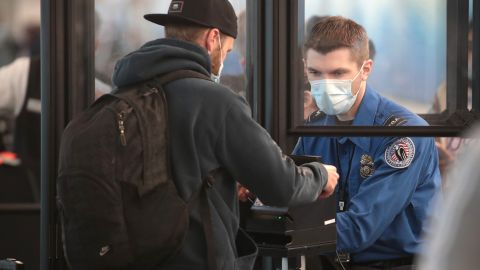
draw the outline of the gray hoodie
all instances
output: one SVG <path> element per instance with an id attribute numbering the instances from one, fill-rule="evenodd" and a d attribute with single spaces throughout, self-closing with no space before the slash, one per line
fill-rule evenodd
<path id="1" fill-rule="evenodd" d="M 327 180 L 327 172 L 322 164 L 313 163 L 298 167 L 288 158 L 283 155 L 280 149 L 265 130 L 252 119 L 250 109 L 245 100 L 226 87 L 206 80 L 188 78 L 177 80 L 165 86 L 167 98 L 170 127 L 171 157 L 174 181 L 181 197 L 187 201 L 200 186 L 202 178 L 215 168 L 222 167 L 227 171 L 217 178 L 214 187 L 208 194 L 211 211 L 216 251 L 217 269 L 251 269 L 254 255 L 244 257 L 244 246 L 240 248 L 235 244 L 239 226 L 236 180 L 257 195 L 264 203 L 277 206 L 284 206 L 311 202 L 317 199 Z M 170 39 L 159 39 L 148 43 L 138 50 L 126 56 L 117 63 L 113 77 L 113 83 L 119 87 L 135 84 L 172 71 L 184 69 L 193 70 L 210 76 L 210 58 L 204 49 L 191 43 Z M 190 215 L 190 226 L 183 247 L 177 257 L 173 259 L 167 269 L 207 269 L 206 248 L 201 219 L 198 209 L 194 209 Z M 252 248 L 245 253 L 251 253 L 256 251 Z"/>

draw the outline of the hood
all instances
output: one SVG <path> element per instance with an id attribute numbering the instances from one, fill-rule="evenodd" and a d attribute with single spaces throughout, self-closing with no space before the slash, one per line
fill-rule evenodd
<path id="1" fill-rule="evenodd" d="M 210 76 L 211 68 L 210 58 L 206 50 L 192 43 L 173 39 L 159 39 L 148 42 L 139 49 L 129 54 L 117 62 L 114 71 L 112 79 L 113 84 L 117 87 L 121 87 L 138 83 L 151 79 L 157 76 L 169 73 L 178 70 L 192 70 Z"/>

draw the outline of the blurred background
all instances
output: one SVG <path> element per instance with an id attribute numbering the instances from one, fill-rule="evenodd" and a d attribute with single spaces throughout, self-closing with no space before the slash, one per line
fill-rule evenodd
<path id="1" fill-rule="evenodd" d="M 30 55 L 30 50 L 39 51 L 40 17 L 40 0 L 0 0 L 0 67 L 11 62 L 16 58 L 20 56 Z"/>
<path id="2" fill-rule="evenodd" d="M 154 13 L 165 13 L 168 9 L 171 0 L 95 0 L 95 8 L 100 18 L 99 28 L 97 37 L 99 42 L 95 60 L 95 65 L 97 72 L 97 77 L 108 83 L 115 64 L 118 59 L 141 46 L 145 43 L 150 40 L 164 37 L 164 27 L 156 25 L 143 19 L 143 14 Z M 229 85 L 232 89 L 238 93 L 245 94 L 244 61 L 246 41 L 244 37 L 246 0 L 230 0 L 231 3 L 239 17 L 239 30 L 240 34 L 233 52 L 228 55 L 222 75 L 222 83 Z"/>

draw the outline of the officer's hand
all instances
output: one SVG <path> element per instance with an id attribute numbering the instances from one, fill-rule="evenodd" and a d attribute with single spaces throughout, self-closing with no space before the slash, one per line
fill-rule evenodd
<path id="1" fill-rule="evenodd" d="M 318 108 L 312 96 L 310 91 L 304 91 L 304 120 L 307 120 L 310 115 L 314 112 L 318 110 Z"/>
<path id="2" fill-rule="evenodd" d="M 320 199 L 324 199 L 332 195 L 334 192 L 338 181 L 339 175 L 338 175 L 336 167 L 329 165 L 324 165 L 328 173 L 328 181 L 319 197 Z"/>

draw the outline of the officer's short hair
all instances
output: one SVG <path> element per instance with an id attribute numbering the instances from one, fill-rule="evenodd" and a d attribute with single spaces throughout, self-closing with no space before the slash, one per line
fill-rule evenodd
<path id="1" fill-rule="evenodd" d="M 165 26 L 165 36 L 168 38 L 177 39 L 193 43 L 195 43 L 209 28 L 203 26 L 191 24 L 174 24 Z M 226 35 L 221 32 L 221 36 L 222 42 Z"/>
<path id="2" fill-rule="evenodd" d="M 322 20 L 328 18 L 328 16 L 319 16 L 315 15 L 311 17 L 310 17 L 307 21 L 305 25 L 306 34 L 307 40 L 315 25 Z"/>
<path id="3" fill-rule="evenodd" d="M 310 34 L 307 38 L 304 48 L 305 54 L 310 48 L 320 53 L 325 54 L 341 48 L 347 48 L 351 50 L 353 59 L 361 66 L 365 60 L 369 58 L 369 41 L 368 36 L 365 30 L 362 26 L 351 20 L 340 16 L 330 16 L 318 21 L 313 27 Z"/>

